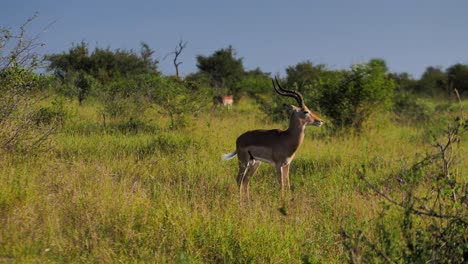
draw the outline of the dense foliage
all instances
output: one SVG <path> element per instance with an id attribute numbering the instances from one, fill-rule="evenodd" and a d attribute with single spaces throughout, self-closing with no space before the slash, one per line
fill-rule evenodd
<path id="1" fill-rule="evenodd" d="M 335 127 L 352 127 L 361 129 L 363 124 L 371 115 L 376 113 L 381 110 L 385 110 L 389 109 L 394 91 L 394 83 L 388 76 L 387 68 L 382 60 L 371 60 L 370 63 L 353 66 L 350 71 L 344 71 L 337 75 L 339 77 L 324 79 L 320 84 L 317 101 L 321 110 L 326 116 L 330 118 Z"/>
<path id="2" fill-rule="evenodd" d="M 212 86 L 218 89 L 222 89 L 225 88 L 230 89 L 236 86 L 236 83 L 241 80 L 244 74 L 244 69 L 243 65 L 242 58 L 235 58 L 235 51 L 230 45 L 228 48 L 215 51 L 211 56 L 205 56 L 201 55 L 197 56 L 197 66 L 201 74 L 206 74 L 210 79 Z"/>

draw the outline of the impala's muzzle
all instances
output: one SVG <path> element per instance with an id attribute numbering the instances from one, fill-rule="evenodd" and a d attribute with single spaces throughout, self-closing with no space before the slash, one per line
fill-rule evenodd
<path id="1" fill-rule="evenodd" d="M 318 127 L 322 126 L 323 122 L 324 121 L 319 120 L 315 120 L 312 124 L 313 126 L 317 126 Z"/>

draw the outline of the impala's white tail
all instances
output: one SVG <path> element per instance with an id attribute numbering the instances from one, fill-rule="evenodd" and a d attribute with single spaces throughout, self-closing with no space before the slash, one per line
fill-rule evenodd
<path id="1" fill-rule="evenodd" d="M 236 150 L 231 153 L 222 155 L 222 160 L 229 160 L 231 159 L 237 155 L 237 150 Z"/>

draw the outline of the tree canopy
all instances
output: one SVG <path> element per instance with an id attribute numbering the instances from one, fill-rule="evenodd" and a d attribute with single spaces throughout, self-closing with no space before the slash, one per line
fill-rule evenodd
<path id="1" fill-rule="evenodd" d="M 287 78 L 287 82 L 288 86 L 293 87 L 295 84 L 299 87 L 303 87 L 307 85 L 311 85 L 315 81 L 317 81 L 320 77 L 326 70 L 326 66 L 322 64 L 315 65 L 310 61 L 304 61 L 306 62 L 301 62 L 293 66 L 286 67 Z"/>
<path id="2" fill-rule="evenodd" d="M 459 64 L 455 64 L 447 69 L 447 77 L 450 87 L 451 88 L 455 88 L 461 93 L 466 93 L 468 90 L 468 65 Z"/>
<path id="3" fill-rule="evenodd" d="M 243 58 L 236 58 L 235 51 L 231 45 L 228 48 L 215 51 L 211 56 L 197 55 L 197 67 L 200 73 L 208 75 L 210 79 L 212 87 L 221 89 L 225 88 L 229 89 L 235 86 L 237 82 L 241 80 L 244 74 Z"/>
<path id="4" fill-rule="evenodd" d="M 110 82 L 113 78 L 127 77 L 139 74 L 150 73 L 158 73 L 157 68 L 158 61 L 151 58 L 155 52 L 145 43 L 141 43 L 141 52 L 138 54 L 131 50 L 130 51 L 121 49 L 112 50 L 109 48 L 97 48 L 90 54 L 87 42 L 82 42 L 70 48 L 66 53 L 47 55 L 45 60 L 49 62 L 47 69 L 53 73 L 62 80 L 65 80 L 69 74 L 80 72 L 86 73 L 104 84 Z"/>

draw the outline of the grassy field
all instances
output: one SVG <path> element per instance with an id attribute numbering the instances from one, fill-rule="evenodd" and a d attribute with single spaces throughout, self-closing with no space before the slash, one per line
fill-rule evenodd
<path id="1" fill-rule="evenodd" d="M 0 157 L 0 263 L 29 262 L 93 262 L 222 263 L 243 262 L 278 263 L 341 263 L 348 260 L 339 230 L 368 229 L 380 211 L 382 200 L 357 177 L 362 164 L 366 166 L 368 179 L 380 184 L 385 182 L 387 175 L 397 172 L 403 163 L 412 162 L 431 150 L 429 127 L 404 124 L 392 121 L 389 115 L 374 118 L 362 134 L 351 133 L 334 136 L 325 128 L 307 127 L 305 141 L 291 167 L 292 191 L 284 197 L 280 195 L 272 165 L 263 164 L 250 183 L 250 203 L 240 204 L 236 182 L 237 160 L 221 161 L 221 155 L 234 150 L 236 137 L 247 130 L 261 128 L 286 128 L 287 124 L 271 123 L 250 101 L 244 101 L 229 110 L 206 111 L 184 128 L 173 131 L 168 129 L 169 120 L 153 109 L 146 111 L 143 123 L 124 123 L 120 120 L 107 120 L 105 128 L 97 103 L 89 103 L 82 106 L 72 103 L 67 105 L 68 118 L 47 152 L 32 158 L 21 158 L 6 156 Z M 468 181 L 466 164 L 462 162 L 457 168 L 462 176 L 459 181 Z M 467 140 L 461 143 L 461 152 L 467 153 Z"/>

